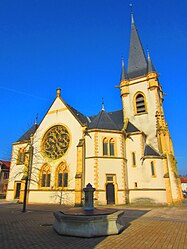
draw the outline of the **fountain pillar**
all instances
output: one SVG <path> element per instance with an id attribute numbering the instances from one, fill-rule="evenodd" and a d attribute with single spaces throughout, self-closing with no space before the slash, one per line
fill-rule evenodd
<path id="1" fill-rule="evenodd" d="M 86 188 L 83 188 L 83 190 L 85 194 L 85 198 L 84 209 L 85 211 L 89 211 L 94 210 L 94 201 L 93 194 L 94 196 L 95 187 L 94 189 L 90 183 L 89 182 L 86 186 Z"/>

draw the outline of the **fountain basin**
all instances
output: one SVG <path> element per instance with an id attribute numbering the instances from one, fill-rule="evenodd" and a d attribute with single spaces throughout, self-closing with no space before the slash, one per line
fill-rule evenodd
<path id="1" fill-rule="evenodd" d="M 90 211 L 87 211 L 80 208 L 71 208 L 63 211 L 58 211 L 54 212 L 55 220 L 53 227 L 56 232 L 61 235 L 66 235 L 80 237 L 84 237 L 88 238 L 116 234 L 120 233 L 125 227 L 119 223 L 119 219 L 123 214 L 125 212 L 107 208 L 105 209 L 94 209 Z"/>

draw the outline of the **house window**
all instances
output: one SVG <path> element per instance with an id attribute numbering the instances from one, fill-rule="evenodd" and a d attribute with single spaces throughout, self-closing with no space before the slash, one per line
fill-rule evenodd
<path id="1" fill-rule="evenodd" d="M 65 165 L 63 164 L 61 164 L 57 167 L 56 172 L 56 187 L 59 188 L 68 187 L 68 173 Z"/>
<path id="2" fill-rule="evenodd" d="M 106 138 L 104 138 L 103 143 L 103 155 L 105 156 L 109 155 L 107 156 L 114 156 L 115 154 L 115 143 L 113 138 L 110 139 L 110 140 Z"/>
<path id="3" fill-rule="evenodd" d="M 51 177 L 51 173 L 50 166 L 48 165 L 44 165 L 41 170 L 41 175 L 40 186 L 43 187 L 50 187 Z"/>
<path id="4" fill-rule="evenodd" d="M 136 166 L 136 156 L 135 152 L 132 152 L 132 165 L 135 166 Z"/>
<path id="5" fill-rule="evenodd" d="M 156 175 L 154 162 L 152 160 L 151 163 L 151 173 L 154 178 Z"/>
<path id="6" fill-rule="evenodd" d="M 147 112 L 146 111 L 145 101 L 144 98 L 143 94 L 141 94 L 139 93 L 136 97 L 135 102 L 136 100 L 136 113 L 139 114 Z"/>
<path id="7" fill-rule="evenodd" d="M 9 172 L 4 172 L 4 179 L 8 179 L 9 177 Z"/>

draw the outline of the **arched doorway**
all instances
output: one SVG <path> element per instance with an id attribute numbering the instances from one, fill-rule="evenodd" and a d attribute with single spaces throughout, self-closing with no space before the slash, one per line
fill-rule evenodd
<path id="1" fill-rule="evenodd" d="M 107 183 L 106 188 L 106 194 L 107 204 L 115 204 L 115 187 L 113 183 Z"/>

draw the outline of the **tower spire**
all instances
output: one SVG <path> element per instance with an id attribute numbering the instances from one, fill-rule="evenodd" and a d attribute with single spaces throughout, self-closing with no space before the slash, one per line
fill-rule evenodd
<path id="1" fill-rule="evenodd" d="M 147 69 L 148 73 L 152 72 L 156 72 L 155 68 L 152 62 L 149 51 L 147 48 L 148 60 L 147 59 L 148 67 L 148 71 Z"/>
<path id="2" fill-rule="evenodd" d="M 147 72 L 147 63 L 146 58 L 140 38 L 135 24 L 134 17 L 132 10 L 132 6 L 131 9 L 131 26 L 130 45 L 128 63 L 128 74 L 130 78 L 134 78 L 145 75 Z M 130 7 L 132 5 L 131 3 Z"/>
<path id="3" fill-rule="evenodd" d="M 122 63 L 121 76 L 120 81 L 125 80 L 127 80 L 128 79 L 128 75 L 125 68 L 124 62 L 124 58 L 122 55 Z"/>

